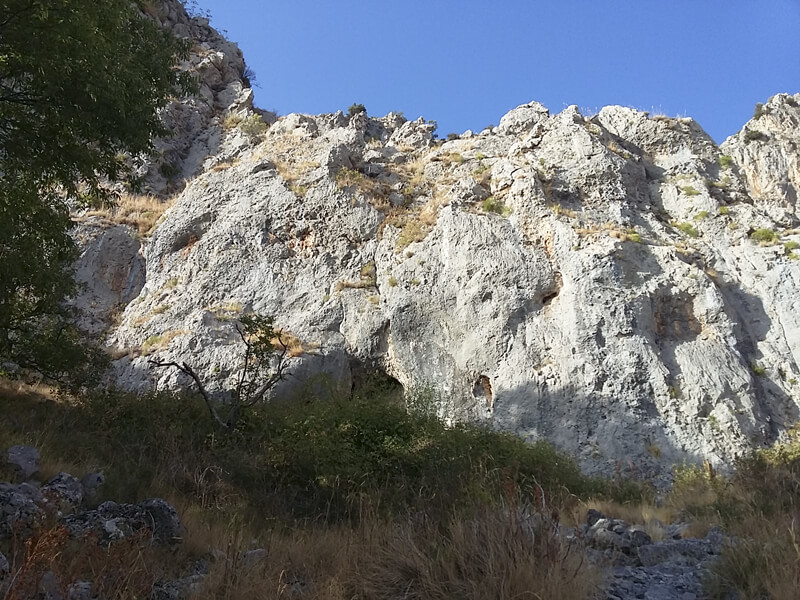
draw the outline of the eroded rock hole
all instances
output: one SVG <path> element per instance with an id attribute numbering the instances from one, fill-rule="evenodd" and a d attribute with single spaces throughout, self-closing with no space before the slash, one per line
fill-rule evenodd
<path id="1" fill-rule="evenodd" d="M 484 375 L 480 375 L 475 382 L 473 389 L 473 394 L 476 399 L 483 399 L 486 403 L 487 409 L 492 410 L 494 401 L 492 387 L 490 379 Z"/>
<path id="2" fill-rule="evenodd" d="M 563 285 L 563 280 L 562 275 L 557 271 L 554 275 L 554 288 L 542 297 L 542 302 L 543 306 L 547 306 L 557 297 L 560 292 Z"/>

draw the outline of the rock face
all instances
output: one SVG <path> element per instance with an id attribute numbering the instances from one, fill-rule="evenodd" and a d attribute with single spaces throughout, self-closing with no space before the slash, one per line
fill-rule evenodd
<path id="1" fill-rule="evenodd" d="M 765 104 L 757 106 L 754 117 L 741 131 L 724 142 L 721 149 L 734 158 L 746 183 L 749 194 L 772 219 L 783 225 L 791 227 L 800 215 L 798 196 L 800 192 L 800 120 L 797 109 L 800 104 L 800 95 L 777 94 Z"/>
<path id="2" fill-rule="evenodd" d="M 627 108 L 607 107 L 590 119 L 571 106 L 555 116 L 535 102 L 510 111 L 496 129 L 443 142 L 433 139 L 431 123 L 399 116 L 289 115 L 278 119 L 266 134 L 223 143 L 210 168 L 192 180 L 144 246 L 146 281 L 110 336 L 110 344 L 129 355 L 114 363 L 113 382 L 129 389 L 187 386 L 177 374 L 148 368 L 148 356 L 189 361 L 213 389 L 236 377 L 240 352 L 234 327 L 236 316 L 253 311 L 275 315 L 277 325 L 298 340 L 291 362 L 296 375 L 280 393 L 297 394 L 305 387 L 347 390 L 353 361 L 382 368 L 408 389 L 430 388 L 438 394 L 444 417 L 480 419 L 530 439 L 547 438 L 591 469 L 626 468 L 644 476 L 683 460 L 723 464 L 752 444 L 771 442 L 798 418 L 800 363 L 800 261 L 793 245 L 800 242 L 796 201 L 798 96 L 777 95 L 766 104 L 765 112 L 720 149 L 693 119 L 656 117 Z M 759 129 L 769 138 L 746 141 L 747 131 Z"/>
<path id="3" fill-rule="evenodd" d="M 183 180 L 198 173 L 206 160 L 220 150 L 225 127 L 225 117 L 240 118 L 253 114 L 253 93 L 247 76 L 243 55 L 236 44 L 226 39 L 210 26 L 207 18 L 200 16 L 189 17 L 183 4 L 177 0 L 164 0 L 147 15 L 178 37 L 191 40 L 193 45 L 188 58 L 180 67 L 196 76 L 198 84 L 197 93 L 189 97 L 176 99 L 162 111 L 162 119 L 173 135 L 155 142 L 155 156 L 143 160 L 137 174 L 143 180 L 145 190 L 158 195 L 169 193 L 181 188 Z"/>
<path id="4" fill-rule="evenodd" d="M 242 313 L 269 313 L 291 344 L 291 378 L 274 392 L 281 395 L 347 393 L 354 362 L 382 368 L 407 388 L 434 391 L 444 417 L 478 419 L 531 439 L 544 438 L 577 457 L 588 470 L 624 469 L 646 476 L 676 462 L 706 460 L 720 466 L 751 445 L 771 442 L 797 420 L 800 409 L 800 262 L 798 216 L 800 94 L 773 96 L 744 128 L 719 148 L 693 119 L 655 116 L 623 107 L 607 107 L 591 118 L 572 106 L 555 116 L 535 101 L 510 111 L 496 128 L 442 142 L 434 138 L 435 123 L 394 114 L 372 119 L 366 114 L 264 115 L 269 131 L 237 126 L 256 114 L 241 52 L 198 17 L 189 19 L 180 3 L 169 0 L 156 17 L 176 34 L 196 41 L 187 67 L 199 75 L 199 94 L 176 101 L 163 115 L 175 136 L 155 142 L 160 153 L 141 172 L 153 194 L 184 188 L 148 239 L 134 240 L 125 232 L 83 224 L 84 253 L 77 271 L 88 284 L 76 303 L 88 330 L 110 329 L 108 339 L 117 357 L 111 377 L 115 385 L 134 390 L 183 387 L 190 383 L 174 372 L 151 370 L 147 359 L 188 361 L 215 392 L 237 379 L 241 350 L 234 323 Z"/>

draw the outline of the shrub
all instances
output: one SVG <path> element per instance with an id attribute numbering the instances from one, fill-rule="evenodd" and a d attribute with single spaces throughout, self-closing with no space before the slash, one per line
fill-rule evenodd
<path id="1" fill-rule="evenodd" d="M 724 169 L 728 169 L 732 166 L 733 162 L 733 158 L 729 155 L 720 155 L 718 158 L 718 163 L 720 167 Z"/>
<path id="2" fill-rule="evenodd" d="M 731 212 L 728 206 L 720 206 L 718 213 L 720 215 L 727 215 Z"/>
<path id="3" fill-rule="evenodd" d="M 359 103 L 360 104 L 354 103 L 348 109 L 348 117 L 352 117 L 360 113 L 366 113 L 367 111 L 364 105 Z"/>
<path id="4" fill-rule="evenodd" d="M 512 211 L 499 199 L 498 199 L 493 196 L 490 196 L 483 201 L 481 206 L 483 211 L 499 214 L 507 217 Z"/>
<path id="5" fill-rule="evenodd" d="M 268 128 L 267 124 L 259 114 L 253 114 L 241 121 L 238 126 L 243 133 L 252 138 L 256 138 L 264 134 Z"/>
<path id="6" fill-rule="evenodd" d="M 758 364 L 757 362 L 753 361 L 750 365 L 751 370 L 753 374 L 759 377 L 762 377 L 766 375 L 766 368 Z"/>
<path id="7" fill-rule="evenodd" d="M 765 228 L 759 228 L 751 233 L 750 238 L 754 241 L 761 243 L 767 244 L 775 242 L 777 239 L 777 235 L 771 229 Z"/>
<path id="8" fill-rule="evenodd" d="M 746 144 L 753 141 L 760 141 L 768 139 L 767 135 L 760 131 L 752 129 L 746 129 L 744 133 L 744 140 Z"/>
<path id="9" fill-rule="evenodd" d="M 754 110 L 753 119 L 758 119 L 765 114 L 766 114 L 766 110 L 764 104 L 762 103 L 757 103 L 755 106 Z"/>
<path id="10" fill-rule="evenodd" d="M 789 253 L 796 249 L 800 248 L 800 243 L 797 242 L 792 240 L 793 241 L 788 241 L 784 243 L 784 249 L 785 249 L 787 253 Z"/>

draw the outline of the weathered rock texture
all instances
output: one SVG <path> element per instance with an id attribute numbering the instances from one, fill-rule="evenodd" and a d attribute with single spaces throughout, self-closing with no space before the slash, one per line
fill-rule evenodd
<path id="1" fill-rule="evenodd" d="M 554 116 L 536 102 L 510 111 L 497 128 L 441 143 L 432 137 L 432 124 L 399 116 L 289 115 L 278 120 L 265 135 L 218 154 L 213 167 L 192 180 L 144 246 L 146 283 L 111 336 L 111 343 L 130 354 L 115 364 L 115 383 L 133 389 L 187 385 L 174 373 L 151 371 L 146 354 L 189 361 L 207 380 L 221 382 L 236 375 L 239 351 L 233 323 L 239 314 L 252 311 L 276 315 L 278 325 L 301 341 L 305 352 L 293 359 L 294 389 L 311 379 L 347 389 L 352 359 L 382 367 L 407 388 L 430 387 L 439 393 L 447 417 L 481 419 L 534 440 L 544 436 L 588 465 L 606 468 L 619 460 L 643 474 L 684 459 L 724 463 L 751 444 L 771 441 L 798 418 L 800 329 L 796 298 L 800 292 L 800 262 L 791 246 L 800 240 L 793 191 L 797 182 L 798 96 L 778 95 L 746 129 L 769 128 L 769 139 L 749 139 L 742 133 L 726 142 L 727 157 L 694 120 L 656 117 L 627 108 L 607 107 L 590 119 L 573 106 Z M 750 238 L 757 229 L 775 234 L 765 243 Z"/>
<path id="2" fill-rule="evenodd" d="M 236 377 L 240 352 L 233 323 L 240 314 L 253 311 L 275 315 L 277 326 L 294 337 L 291 380 L 277 393 L 349 389 L 353 362 L 382 367 L 407 388 L 435 389 L 446 417 L 481 419 L 530 439 L 547 438 L 591 467 L 625 466 L 643 475 L 682 460 L 724 463 L 750 445 L 772 441 L 799 417 L 800 380 L 800 272 L 797 200 L 800 96 L 778 95 L 721 150 L 693 119 L 658 117 L 623 107 L 607 107 L 591 118 L 570 107 L 556 115 L 534 102 L 505 115 L 497 128 L 442 142 L 433 137 L 434 124 L 393 115 L 286 115 L 261 136 L 221 128 L 220 120 L 234 109 L 250 115 L 251 97 L 241 85 L 244 62 L 201 20 L 167 20 L 208 45 L 192 59 L 204 79 L 200 97 L 175 108 L 190 127 L 177 126 L 171 148 L 181 156 L 181 173 L 188 176 L 205 163 L 142 246 L 144 284 L 109 335 L 109 344 L 128 355 L 114 363 L 113 383 L 131 389 L 181 387 L 189 383 L 173 372 L 151 370 L 147 358 L 186 360 L 215 388 Z"/>

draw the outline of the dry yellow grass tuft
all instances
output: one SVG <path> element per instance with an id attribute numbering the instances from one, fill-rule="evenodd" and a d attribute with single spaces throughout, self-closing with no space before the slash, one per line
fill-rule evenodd
<path id="1" fill-rule="evenodd" d="M 318 344 L 308 343 L 303 343 L 302 340 L 288 330 L 276 330 L 277 335 L 271 341 L 274 348 L 279 351 L 286 348 L 287 352 L 290 357 L 297 357 L 303 354 L 308 353 L 318 348 Z"/>
<path id="2" fill-rule="evenodd" d="M 140 235 L 147 235 L 152 232 L 163 213 L 173 204 L 174 198 L 164 200 L 152 195 L 142 195 L 123 193 L 115 202 L 87 212 L 85 217 L 100 216 L 115 224 L 127 225 L 136 229 Z"/>

